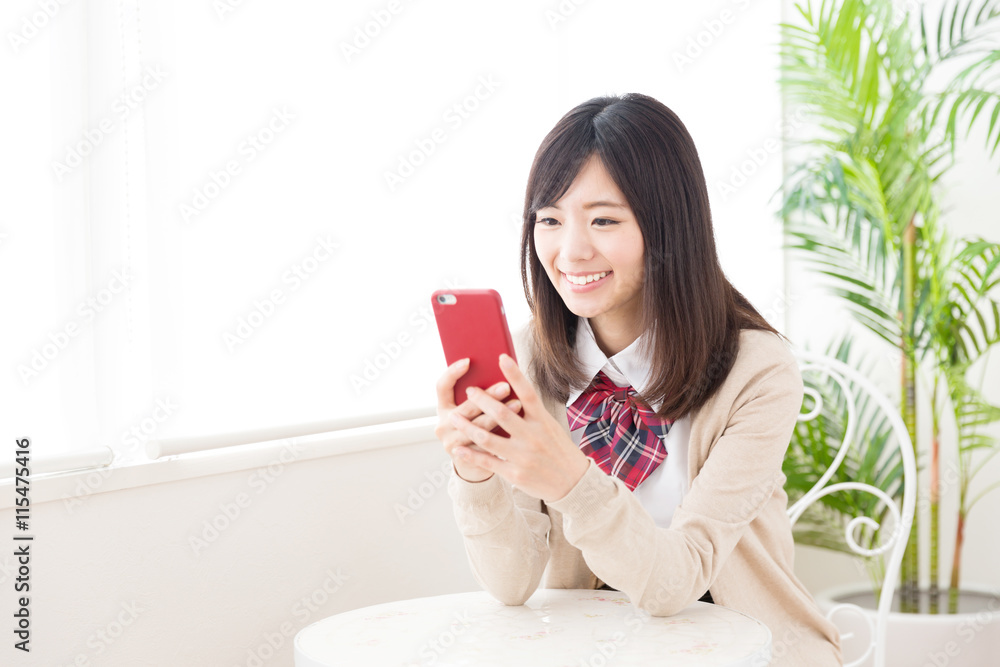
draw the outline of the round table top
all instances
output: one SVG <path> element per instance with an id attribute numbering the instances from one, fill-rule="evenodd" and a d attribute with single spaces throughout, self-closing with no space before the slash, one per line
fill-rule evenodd
<path id="1" fill-rule="evenodd" d="M 698 601 L 671 617 L 654 617 L 634 606 L 625 593 L 599 590 L 538 589 L 522 606 L 506 606 L 486 592 L 453 594 L 380 604 L 338 614 L 307 626 L 295 636 L 295 667 L 330 667 L 344 665 L 407 667 L 420 665 L 461 666 L 575 667 L 607 665 L 734 666 L 758 667 L 769 664 L 771 633 L 763 623 L 725 607 Z"/>

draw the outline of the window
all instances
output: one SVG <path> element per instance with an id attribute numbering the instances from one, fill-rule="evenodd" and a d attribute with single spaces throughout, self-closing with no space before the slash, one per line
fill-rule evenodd
<path id="1" fill-rule="evenodd" d="M 6 24 L 24 43 L 8 43 L 5 89 L 21 91 L 21 103 L 3 108 L 13 155 L 5 161 L 7 193 L 0 229 L 0 267 L 5 312 L 13 313 L 4 335 L 10 370 L 4 380 L 6 423 L 45 456 L 109 445 L 122 460 L 141 460 L 148 438 L 244 430 L 435 405 L 434 383 L 445 366 L 430 308 L 430 293 L 442 287 L 493 287 L 502 294 L 512 328 L 527 320 L 518 267 L 520 217 L 527 171 L 541 138 L 568 108 L 598 94 L 636 90 L 655 96 L 680 114 L 698 143 L 709 184 L 720 253 L 728 275 L 767 314 L 782 316 L 780 231 L 767 200 L 780 182 L 780 159 L 767 147 L 780 140 L 780 112 L 769 36 L 776 36 L 777 10 L 730 3 L 698 6 L 507 3 L 257 3 L 226 0 L 194 4 L 128 0 L 118 3 L 66 3 L 31 32 L 42 5 L 19 1 Z"/>

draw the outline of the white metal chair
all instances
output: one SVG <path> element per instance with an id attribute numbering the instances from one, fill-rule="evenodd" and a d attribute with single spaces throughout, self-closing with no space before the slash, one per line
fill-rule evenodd
<path id="1" fill-rule="evenodd" d="M 865 620 L 871 632 L 872 641 L 864 655 L 844 667 L 859 665 L 874 651 L 874 667 L 885 667 L 887 624 L 902 560 L 911 529 L 915 507 L 916 466 L 911 440 L 897 409 L 880 390 L 858 371 L 836 359 L 813 352 L 794 350 L 800 365 L 806 394 L 815 404 L 810 411 L 799 415 L 799 423 L 820 417 L 823 407 L 823 393 L 820 388 L 834 382 L 842 393 L 837 409 L 843 408 L 843 440 L 830 466 L 810 490 L 790 507 L 788 512 L 793 525 L 814 502 L 823 497 L 837 492 L 854 490 L 873 494 L 880 499 L 894 521 L 891 535 L 870 549 L 862 547 L 855 539 L 855 530 L 863 525 L 877 531 L 880 525 L 875 519 L 865 516 L 854 517 L 846 524 L 845 539 L 850 549 L 861 556 L 878 557 L 891 550 L 885 558 L 885 574 L 879 596 L 875 627 L 871 626 L 870 617 L 854 604 L 838 604 L 826 614 L 831 620 L 836 613 L 847 610 L 855 612 Z M 882 411 L 890 426 L 893 439 L 902 457 L 902 509 L 883 490 L 869 484 L 858 482 L 843 482 L 827 485 L 853 446 L 861 447 L 867 444 L 858 429 L 859 399 L 874 401 L 874 409 Z M 807 397 L 803 405 L 810 404 Z"/>

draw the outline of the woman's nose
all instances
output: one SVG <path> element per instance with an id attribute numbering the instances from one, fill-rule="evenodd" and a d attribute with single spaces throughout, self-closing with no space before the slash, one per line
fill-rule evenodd
<path id="1" fill-rule="evenodd" d="M 594 253 L 594 249 L 586 229 L 582 225 L 570 223 L 565 226 L 560 240 L 561 244 L 560 253 L 567 262 L 572 262 L 586 260 L 590 259 Z"/>

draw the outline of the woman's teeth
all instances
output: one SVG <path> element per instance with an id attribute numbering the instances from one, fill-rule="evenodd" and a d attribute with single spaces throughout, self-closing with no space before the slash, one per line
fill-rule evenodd
<path id="1" fill-rule="evenodd" d="M 571 276 L 567 274 L 564 274 L 567 280 L 572 283 L 578 285 L 584 285 L 602 278 L 609 274 L 611 272 L 603 272 L 601 273 L 592 274 L 584 276 Z"/>

